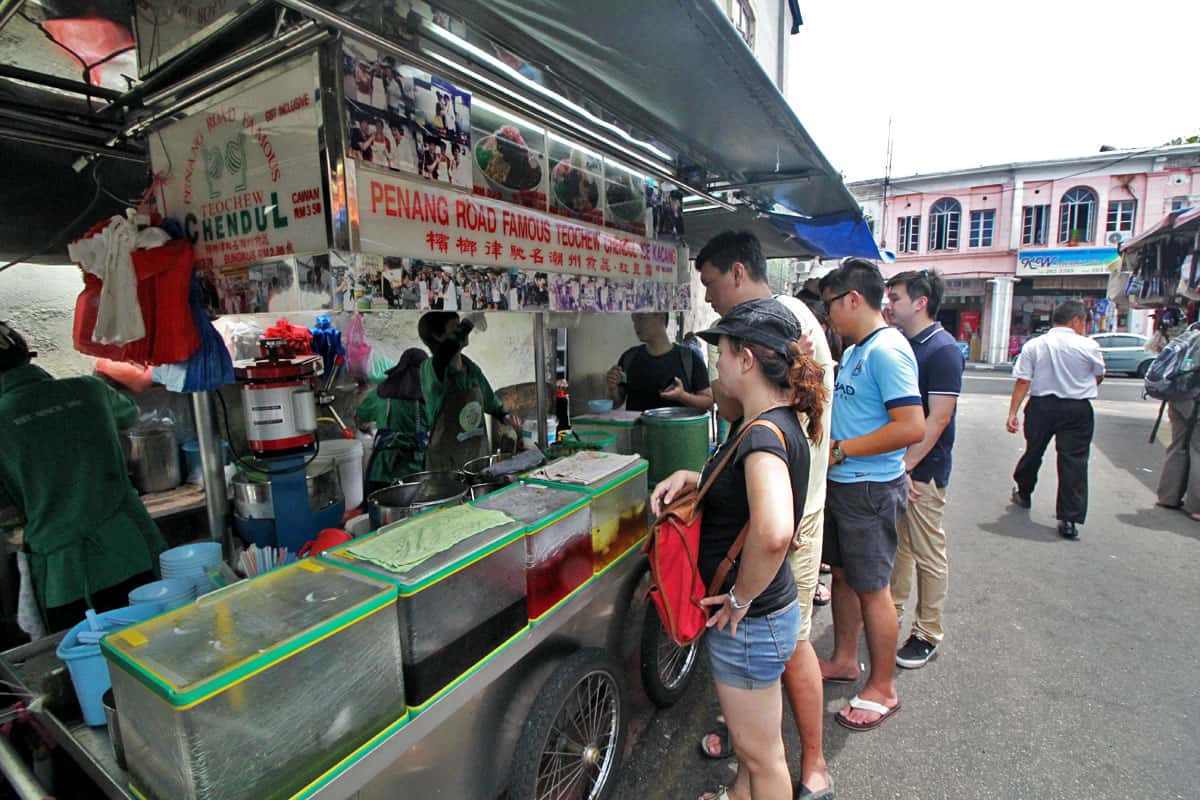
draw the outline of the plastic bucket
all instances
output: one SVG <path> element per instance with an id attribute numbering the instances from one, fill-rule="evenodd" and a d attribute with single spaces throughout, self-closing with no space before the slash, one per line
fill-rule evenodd
<path id="1" fill-rule="evenodd" d="M 345 500 L 345 508 L 355 508 L 363 503 L 364 467 L 364 454 L 363 443 L 356 439 L 321 440 L 318 455 L 314 462 L 331 462 L 336 466 Z"/>
<path id="2" fill-rule="evenodd" d="M 709 416 L 707 412 L 685 408 L 661 408 L 649 410 L 643 413 L 642 422 L 645 429 L 644 443 L 649 467 L 649 484 L 656 484 L 677 470 L 702 470 L 709 453 Z"/>
<path id="3" fill-rule="evenodd" d="M 80 644 L 77 635 L 92 628 L 86 619 L 70 629 L 57 647 L 56 654 L 67 666 L 86 725 L 100 727 L 107 725 L 102 700 L 103 694 L 112 687 L 107 663 L 101 652 L 99 644 Z M 146 603 L 99 613 L 97 617 L 106 632 L 114 631 L 160 614 L 158 603 Z"/>
<path id="4" fill-rule="evenodd" d="M 184 443 L 180 446 L 183 459 L 183 482 L 187 483 L 198 484 L 203 482 L 201 461 L 198 441 L 192 440 Z M 230 461 L 228 443 L 221 439 L 222 457 L 223 464 L 228 465 Z"/>

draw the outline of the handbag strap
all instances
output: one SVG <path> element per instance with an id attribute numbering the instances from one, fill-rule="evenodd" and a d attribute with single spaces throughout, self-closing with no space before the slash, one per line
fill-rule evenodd
<path id="1" fill-rule="evenodd" d="M 712 596 L 720 589 L 736 562 L 744 545 L 750 529 L 750 524 L 748 520 L 720 563 L 714 576 L 708 587 L 707 595 Z M 723 467 L 730 454 L 740 446 L 741 441 L 753 426 L 762 426 L 771 429 L 779 439 L 786 453 L 787 451 L 786 441 L 782 432 L 776 424 L 768 420 L 756 419 L 741 432 L 734 446 L 714 471 L 714 474 Z"/>

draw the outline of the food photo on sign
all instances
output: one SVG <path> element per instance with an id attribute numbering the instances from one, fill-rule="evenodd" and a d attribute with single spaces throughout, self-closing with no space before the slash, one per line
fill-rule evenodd
<path id="1" fill-rule="evenodd" d="M 604 160 L 604 223 L 607 227 L 641 236 L 646 235 L 647 197 L 647 182 L 644 176 L 626 169 L 610 161 Z"/>
<path id="2" fill-rule="evenodd" d="M 551 213 L 599 225 L 605 220 L 602 207 L 603 189 L 603 158 L 572 143 L 550 134 L 547 145 L 550 176 L 549 208 Z"/>
<path id="3" fill-rule="evenodd" d="M 547 210 L 547 198 L 549 171 L 547 166 L 545 133 L 542 129 L 490 104 L 476 100 L 471 110 L 474 169 L 474 194 L 509 202 L 543 211 Z"/>
<path id="4" fill-rule="evenodd" d="M 413 174 L 448 185 L 468 188 L 472 187 L 471 130 L 471 96 L 451 83 L 402 63 L 395 58 L 362 43 L 347 40 L 343 43 L 342 66 L 346 113 L 348 155 L 362 163 L 385 169 Z"/>

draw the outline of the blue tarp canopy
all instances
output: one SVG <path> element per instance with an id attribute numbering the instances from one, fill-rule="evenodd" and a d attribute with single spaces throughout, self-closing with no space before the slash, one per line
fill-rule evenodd
<path id="1" fill-rule="evenodd" d="M 824 258 L 839 258 L 853 256 L 886 261 L 894 260 L 894 255 L 886 251 L 881 251 L 866 221 L 856 212 L 843 212 L 812 218 L 776 210 L 768 215 L 772 225 L 788 237 L 793 237 L 796 244 L 810 254 Z"/>

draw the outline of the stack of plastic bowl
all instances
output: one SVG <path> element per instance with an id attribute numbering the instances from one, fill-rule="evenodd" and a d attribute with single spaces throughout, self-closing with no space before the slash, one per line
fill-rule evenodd
<path id="1" fill-rule="evenodd" d="M 191 601 L 196 597 L 197 589 L 195 581 L 183 578 L 169 578 L 163 580 L 155 581 L 138 587 L 129 593 L 128 599 L 131 606 L 152 603 L 157 605 L 160 612 L 173 610 Z"/>
<path id="2" fill-rule="evenodd" d="M 206 542 L 195 542 L 164 551 L 160 556 L 161 578 L 166 579 L 180 579 L 191 582 L 195 589 L 197 596 L 212 591 L 213 587 L 205 571 L 207 568 L 220 566 L 222 558 L 221 542 L 208 541 Z"/>

